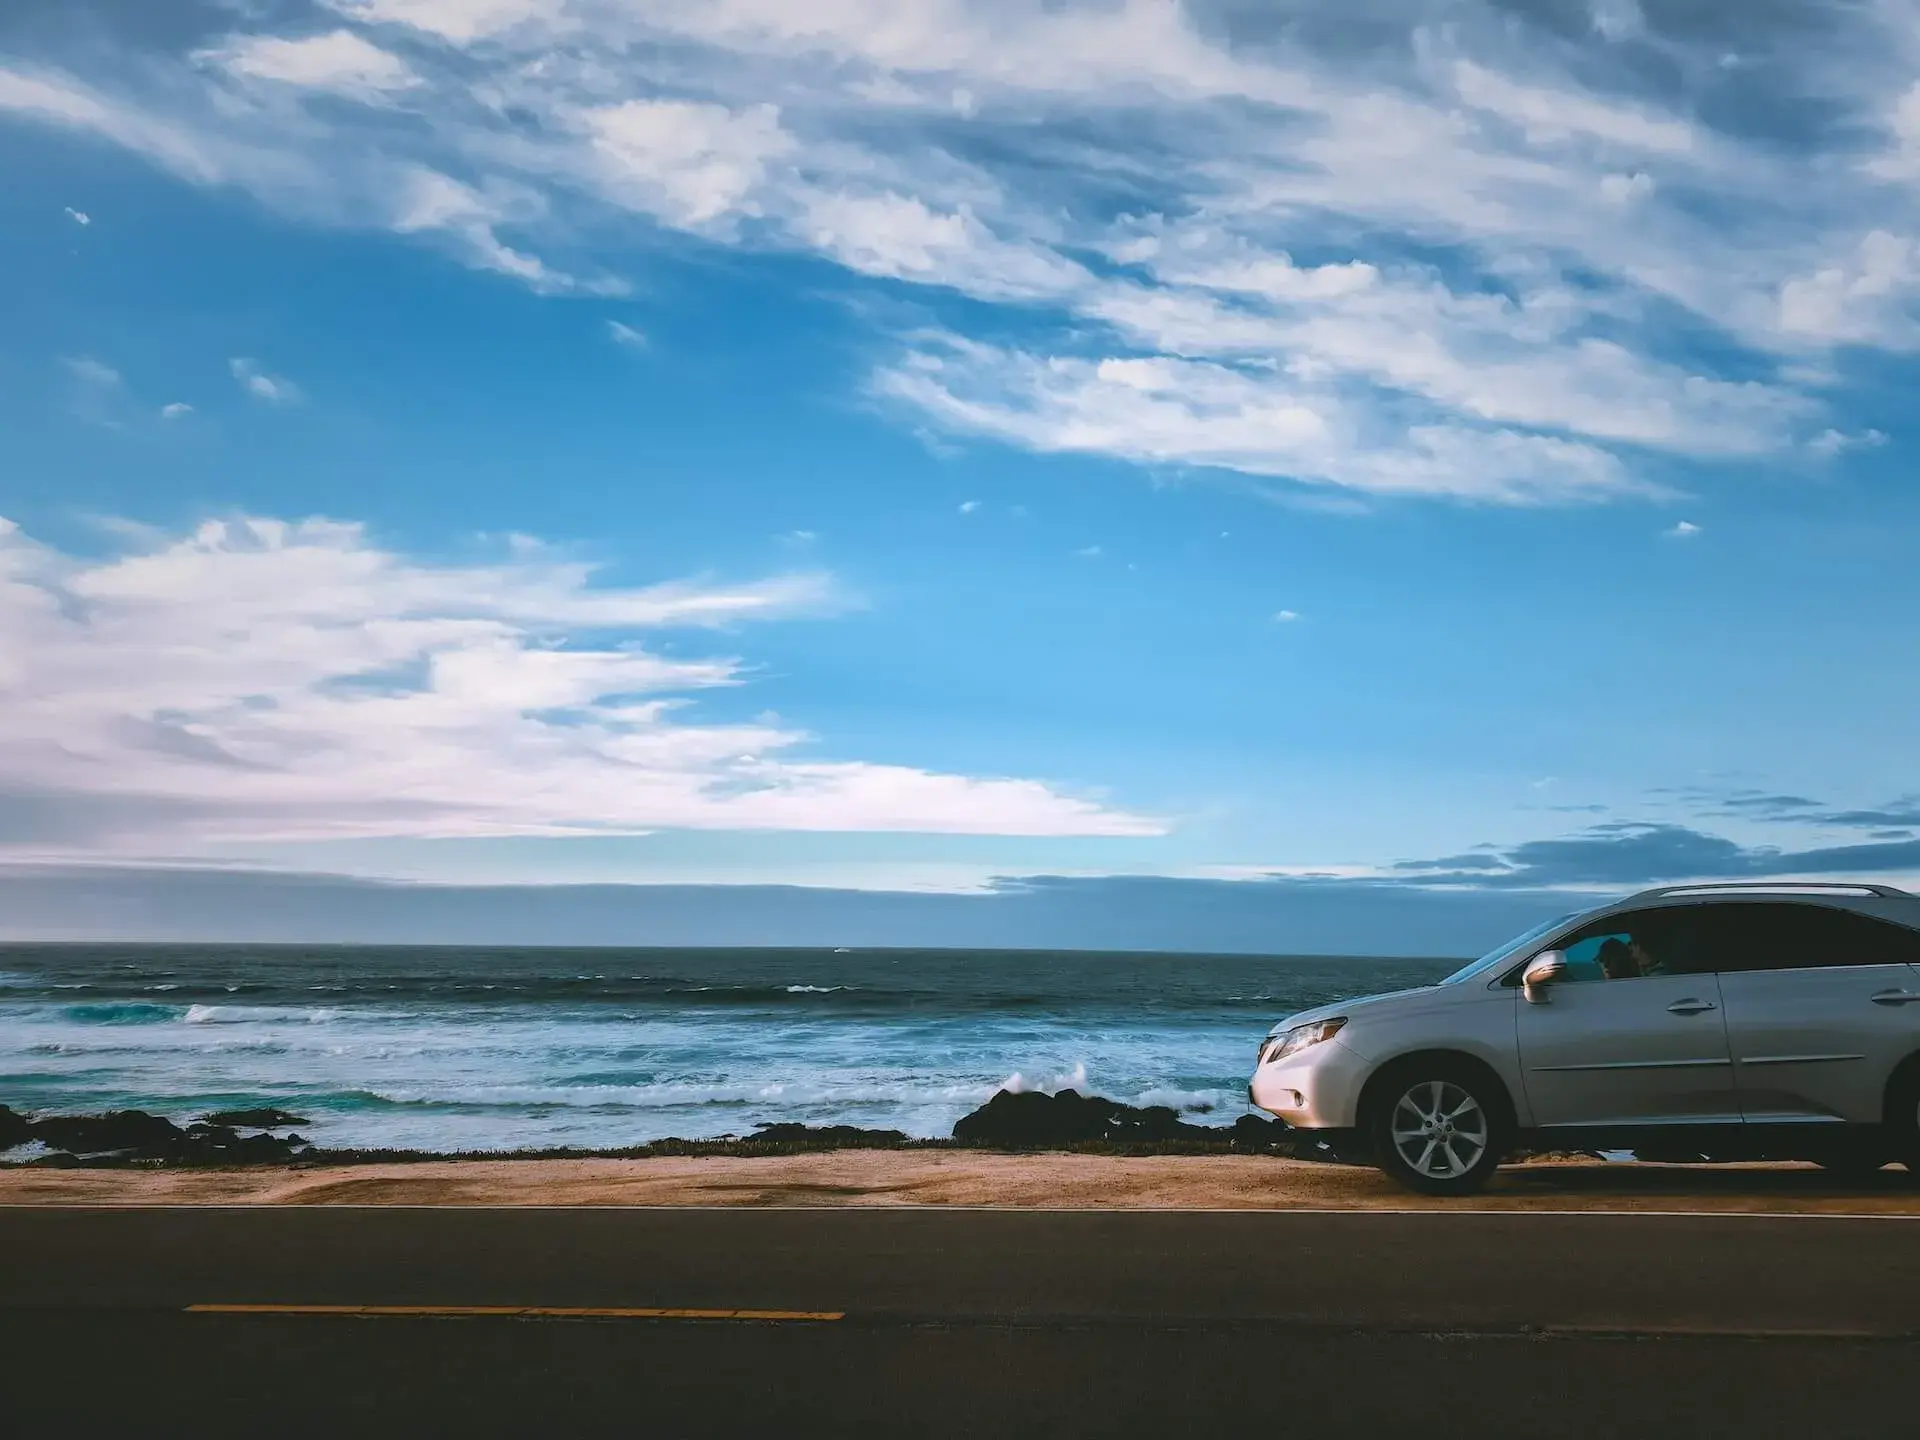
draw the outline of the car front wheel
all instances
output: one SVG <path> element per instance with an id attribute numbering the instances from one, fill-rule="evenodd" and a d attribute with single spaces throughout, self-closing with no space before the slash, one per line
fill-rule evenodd
<path id="1" fill-rule="evenodd" d="M 1385 1173 L 1408 1188 L 1429 1195 L 1465 1195 L 1483 1188 L 1499 1164 L 1504 1148 L 1501 1117 L 1488 1081 L 1464 1068 L 1432 1065 L 1407 1067 L 1389 1078 L 1368 1126 L 1376 1163 Z"/>

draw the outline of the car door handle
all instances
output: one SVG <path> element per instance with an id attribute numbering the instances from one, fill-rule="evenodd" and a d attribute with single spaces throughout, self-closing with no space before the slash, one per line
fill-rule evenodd
<path id="1" fill-rule="evenodd" d="M 1894 1006 L 1920 1002 L 1920 993 L 1896 989 L 1878 992 L 1868 997 L 1876 1004 Z"/>
<path id="2" fill-rule="evenodd" d="M 1674 1002 L 1667 1007 L 1669 1012 L 1679 1015 L 1692 1015 L 1717 1010 L 1716 1004 L 1695 998 L 1684 998 Z"/>

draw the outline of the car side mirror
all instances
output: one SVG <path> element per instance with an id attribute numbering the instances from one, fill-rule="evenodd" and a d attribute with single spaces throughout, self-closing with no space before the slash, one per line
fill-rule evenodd
<path id="1" fill-rule="evenodd" d="M 1565 953 L 1550 950 L 1542 953 L 1529 962 L 1522 975 L 1522 985 L 1525 998 L 1530 1003 L 1546 1003 L 1548 999 L 1548 988 L 1565 977 L 1567 966 Z"/>

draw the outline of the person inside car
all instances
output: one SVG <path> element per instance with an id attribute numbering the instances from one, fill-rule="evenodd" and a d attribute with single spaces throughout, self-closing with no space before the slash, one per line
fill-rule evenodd
<path id="1" fill-rule="evenodd" d="M 1629 960 L 1634 968 L 1632 973 L 1644 977 L 1667 974 L 1665 963 L 1651 951 L 1643 938 L 1636 935 L 1630 939 L 1626 947 Z"/>
<path id="2" fill-rule="evenodd" d="M 1604 977 L 1609 980 L 1637 978 L 1642 972 L 1638 965 L 1633 942 L 1624 941 L 1617 937 L 1610 937 L 1601 946 L 1595 958 Z"/>

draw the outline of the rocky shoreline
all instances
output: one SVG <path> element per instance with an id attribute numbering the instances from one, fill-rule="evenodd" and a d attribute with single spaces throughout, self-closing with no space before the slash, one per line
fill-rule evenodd
<path id="1" fill-rule="evenodd" d="M 614 1159 L 662 1156 L 763 1156 L 855 1149 L 1067 1150 L 1132 1155 L 1257 1153 L 1302 1158 L 1325 1158 L 1281 1121 L 1245 1114 L 1228 1127 L 1184 1122 L 1171 1107 L 1137 1107 L 1068 1089 L 1054 1094 L 1002 1091 L 960 1120 L 948 1139 L 919 1139 L 895 1130 L 873 1130 L 850 1126 L 762 1125 L 749 1135 L 702 1140 L 665 1139 L 633 1147 L 474 1153 L 321 1148 L 294 1129 L 310 1121 L 274 1108 L 214 1112 L 182 1126 L 146 1111 L 128 1110 L 90 1116 L 28 1116 L 0 1104 L 0 1165 L 25 1168 L 206 1167 L 367 1164 L 456 1159 Z"/>

